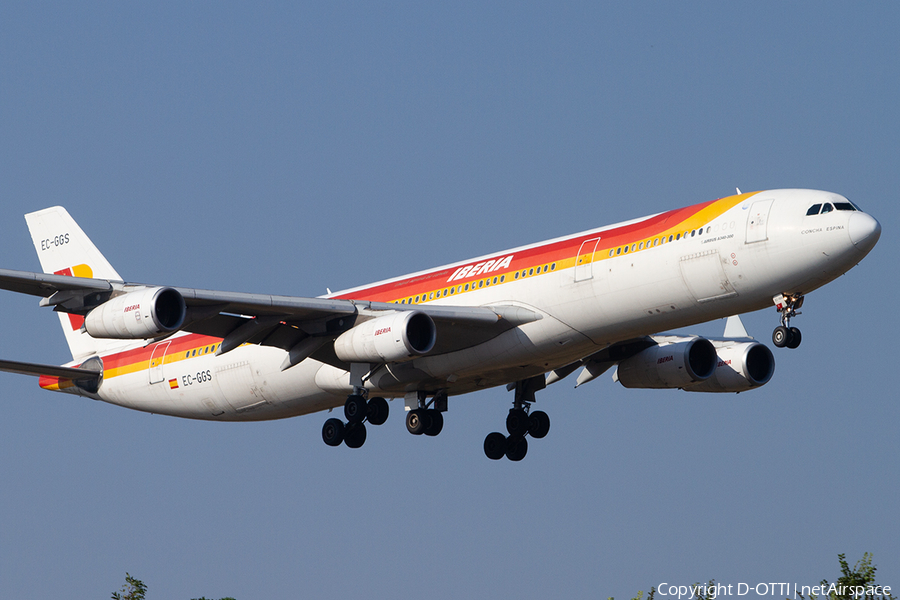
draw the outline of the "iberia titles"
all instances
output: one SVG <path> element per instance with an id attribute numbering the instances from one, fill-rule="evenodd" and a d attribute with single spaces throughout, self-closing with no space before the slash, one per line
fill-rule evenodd
<path id="1" fill-rule="evenodd" d="M 481 274 L 493 272 L 510 266 L 513 256 L 512 254 L 500 259 L 489 260 L 461 267 L 456 270 L 447 281 L 448 283 L 452 281 L 469 277 L 473 277 Z"/>

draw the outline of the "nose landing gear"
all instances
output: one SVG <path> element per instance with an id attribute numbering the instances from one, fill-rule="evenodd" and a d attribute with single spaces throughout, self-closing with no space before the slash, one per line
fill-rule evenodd
<path id="1" fill-rule="evenodd" d="M 793 349 L 797 348 L 800 344 L 802 339 L 801 333 L 799 329 L 790 325 L 791 318 L 801 314 L 798 310 L 803 304 L 804 296 L 799 294 L 795 295 L 791 294 L 780 294 L 772 298 L 780 315 L 782 324 L 774 329 L 772 337 L 773 343 L 776 347 L 787 347 Z"/>

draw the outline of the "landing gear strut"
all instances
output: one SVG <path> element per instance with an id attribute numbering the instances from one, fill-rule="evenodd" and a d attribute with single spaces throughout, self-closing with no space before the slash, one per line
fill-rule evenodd
<path id="1" fill-rule="evenodd" d="M 507 430 L 510 435 L 506 436 L 499 432 L 492 432 L 484 439 L 484 453 L 489 459 L 498 460 L 505 456 L 512 461 L 520 461 L 526 456 L 528 448 L 526 434 L 536 439 L 544 438 L 549 431 L 550 423 L 548 415 L 542 411 L 533 411 L 529 413 L 530 407 L 535 400 L 535 392 L 546 387 L 545 379 L 543 375 L 510 384 L 507 389 L 515 389 L 514 401 L 506 420 Z"/>
<path id="2" fill-rule="evenodd" d="M 791 318 L 801 314 L 798 309 L 802 307 L 804 299 L 804 295 L 780 294 L 772 299 L 773 300 L 780 315 L 782 324 L 774 329 L 772 337 L 773 342 L 776 347 L 787 347 L 793 349 L 797 348 L 800 344 L 802 339 L 801 333 L 799 329 L 790 325 Z"/>

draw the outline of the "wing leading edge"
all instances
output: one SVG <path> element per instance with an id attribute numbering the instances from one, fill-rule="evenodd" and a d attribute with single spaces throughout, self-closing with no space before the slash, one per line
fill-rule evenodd
<path id="1" fill-rule="evenodd" d="M 227 352 L 245 343 L 280 347 L 293 355 L 285 364 L 285 369 L 310 356 L 336 366 L 348 367 L 337 359 L 328 341 L 360 323 L 394 311 L 415 311 L 427 314 L 435 324 L 438 341 L 431 353 L 440 354 L 480 344 L 514 327 L 543 318 L 541 314 L 518 306 L 463 306 L 411 305 L 355 300 L 298 297 L 204 290 L 176 287 L 186 306 L 186 318 L 179 330 L 223 338 L 219 353 Z M 112 280 L 46 274 L 0 269 L 0 288 L 41 297 L 41 306 L 53 306 L 54 310 L 83 316 L 115 296 L 157 287 Z"/>

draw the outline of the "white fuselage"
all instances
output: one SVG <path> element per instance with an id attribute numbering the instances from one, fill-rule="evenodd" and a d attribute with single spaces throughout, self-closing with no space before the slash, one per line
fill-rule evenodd
<path id="1" fill-rule="evenodd" d="M 449 353 L 422 356 L 402 363 L 376 366 L 366 384 L 371 393 L 395 398 L 419 390 L 446 389 L 450 396 L 517 381 L 566 366 L 616 342 L 768 307 L 777 294 L 810 292 L 846 272 L 872 249 L 869 237 L 877 222 L 863 212 L 843 210 L 808 216 L 807 209 L 816 203 L 847 202 L 836 194 L 806 190 L 774 190 L 719 200 L 682 215 L 654 216 L 520 248 L 331 295 L 336 298 L 373 299 L 366 291 L 394 286 L 442 272 L 441 286 L 458 283 L 450 280 L 464 265 L 553 251 L 565 252 L 566 244 L 575 243 L 577 250 L 564 260 L 549 259 L 518 269 L 514 258 L 502 281 L 463 291 L 462 285 L 431 300 L 432 292 L 408 296 L 417 304 L 484 306 L 520 306 L 541 315 L 541 319 L 511 329 L 481 344 Z M 351 389 L 348 371 L 310 358 L 282 371 L 285 350 L 248 344 L 218 356 L 214 351 L 217 339 L 181 333 L 160 344 L 148 363 L 102 357 L 105 364 L 121 364 L 117 370 L 108 370 L 95 398 L 147 412 L 210 420 L 264 420 L 300 415 L 342 405 Z M 691 226 L 670 242 L 668 237 L 680 218 Z M 656 230 L 641 230 L 642 223 L 654 219 Z M 608 242 L 615 235 L 618 241 L 613 248 Z"/>

